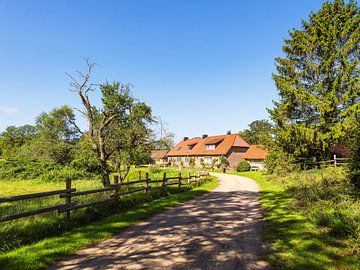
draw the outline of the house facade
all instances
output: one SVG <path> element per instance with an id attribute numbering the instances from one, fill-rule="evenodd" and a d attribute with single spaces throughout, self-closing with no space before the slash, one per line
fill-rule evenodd
<path id="1" fill-rule="evenodd" d="M 244 159 L 243 156 L 251 146 L 237 134 L 231 134 L 229 131 L 227 135 L 210 136 L 204 135 L 200 138 L 194 138 L 190 139 L 186 137 L 167 153 L 167 157 L 172 165 L 187 167 L 193 166 L 196 167 L 215 167 L 219 162 L 219 158 L 226 157 L 229 162 L 228 169 L 235 169 L 239 162 Z"/>
<path id="2" fill-rule="evenodd" d="M 260 171 L 266 170 L 264 161 L 267 155 L 267 151 L 264 147 L 263 145 L 251 145 L 243 156 L 244 159 L 250 163 L 251 169 L 252 170 L 262 170 Z"/>

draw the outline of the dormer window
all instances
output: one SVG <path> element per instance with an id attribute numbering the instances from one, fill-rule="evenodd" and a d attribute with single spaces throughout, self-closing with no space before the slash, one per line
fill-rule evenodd
<path id="1" fill-rule="evenodd" d="M 216 146 L 215 144 L 207 144 L 206 146 L 206 150 L 215 150 Z"/>

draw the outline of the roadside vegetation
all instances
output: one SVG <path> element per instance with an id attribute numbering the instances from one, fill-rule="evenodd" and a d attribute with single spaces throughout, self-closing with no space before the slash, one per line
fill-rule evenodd
<path id="1" fill-rule="evenodd" d="M 340 168 L 326 168 L 328 169 L 294 172 L 285 176 L 267 175 L 261 172 L 236 172 L 235 174 L 249 177 L 257 181 L 261 188 L 261 203 L 264 209 L 265 225 L 264 239 L 271 246 L 272 252 L 266 257 L 274 269 L 354 269 L 360 269 L 360 202 L 355 196 L 344 169 Z"/>
<path id="2" fill-rule="evenodd" d="M 210 177 L 209 181 L 200 186 L 193 189 L 178 193 L 169 193 L 166 197 L 148 199 L 142 198 L 135 206 L 134 201 L 129 202 L 126 208 L 121 207 L 117 209 L 115 214 L 95 221 L 89 221 L 84 222 L 83 226 L 75 227 L 69 231 L 64 232 L 47 238 L 43 240 L 5 252 L 0 253 L 0 268 L 10 270 L 33 270 L 43 268 L 57 260 L 59 260 L 75 253 L 82 248 L 93 245 L 111 236 L 119 233 L 125 228 L 149 217 L 154 214 L 175 206 L 186 200 L 190 199 L 205 193 L 219 185 L 215 178 Z M 101 207 L 101 209 L 92 209 L 87 214 L 95 213 L 100 214 L 107 211 L 111 208 L 113 214 L 114 210 L 110 205 Z"/>
<path id="3" fill-rule="evenodd" d="M 52 235 L 56 235 L 65 231 L 66 227 L 64 220 L 64 216 L 55 212 L 51 212 L 36 216 L 19 219 L 2 223 L 0 227 L 0 253 L 8 251 L 26 244 L 35 242 Z M 122 196 L 119 204 L 108 203 L 97 207 L 76 210 L 72 216 L 71 226 L 78 227 L 93 221 L 98 220 L 113 214 L 117 211 L 122 210 L 146 201 L 149 201 L 164 195 L 164 193 L 157 190 L 152 190 L 149 195 L 142 193 L 136 193 Z M 37 180 L 0 180 L 0 197 L 14 196 L 17 195 L 64 189 L 66 183 L 58 181 L 53 182 L 36 179 Z M 58 195 L 10 203 L 4 203 L 0 204 L 0 216 L 28 211 L 47 207 L 64 203 L 64 199 L 61 199 Z M 146 171 L 149 173 L 149 178 L 155 180 L 161 180 L 165 172 L 168 177 L 178 176 L 180 172 L 185 177 L 190 171 L 193 175 L 196 171 L 170 169 L 150 168 L 140 168 L 138 169 L 132 169 L 128 175 L 126 181 L 140 179 L 144 179 Z M 103 184 L 97 179 L 73 180 L 73 187 L 80 191 L 101 188 Z M 82 203 L 95 201 L 107 198 L 111 195 L 111 191 L 101 193 L 91 194 L 76 198 L 76 203 Z M 169 193 L 180 192 L 187 190 L 186 187 L 180 189 L 173 187 L 168 190 Z M 155 187 L 156 183 L 151 185 Z"/>

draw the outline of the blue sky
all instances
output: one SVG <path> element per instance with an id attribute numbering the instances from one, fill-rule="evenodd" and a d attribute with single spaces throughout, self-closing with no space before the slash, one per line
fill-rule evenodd
<path id="1" fill-rule="evenodd" d="M 290 29 L 299 27 L 302 19 L 306 19 L 311 10 L 316 11 L 321 7 L 322 1 L 309 0 L 287 1 L 283 0 L 233 1 L 224 0 L 212 1 L 139 0 L 123 1 L 73 1 L 69 0 L 47 1 L 28 1 L 0 0 L 0 132 L 10 125 L 33 124 L 35 117 L 44 111 L 67 104 L 80 108 L 79 98 L 68 90 L 68 79 L 64 73 L 84 69 L 83 57 L 89 57 L 92 61 L 100 64 L 94 71 L 93 82 L 116 81 L 134 84 L 133 95 L 152 107 L 154 115 L 161 117 L 178 139 L 184 136 L 198 136 L 202 134 L 222 134 L 229 130 L 236 132 L 245 128 L 252 120 L 268 118 L 266 108 L 272 106 L 272 100 L 277 98 L 276 90 L 270 74 L 274 71 L 274 58 L 281 55 L 281 46 Z M 100 97 L 95 94 L 91 97 L 97 101 Z M 80 123 L 84 124 L 84 120 L 79 119 Z"/>

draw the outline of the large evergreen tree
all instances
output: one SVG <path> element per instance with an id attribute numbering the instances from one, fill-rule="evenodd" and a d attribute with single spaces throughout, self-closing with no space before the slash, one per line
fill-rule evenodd
<path id="1" fill-rule="evenodd" d="M 344 143 L 349 126 L 353 119 L 359 117 L 360 107 L 360 84 L 359 80 L 360 72 L 359 64 L 360 44 L 360 18 L 358 5 L 352 1 L 346 3 L 342 0 L 336 0 L 332 2 L 325 2 L 317 13 L 311 13 L 308 21 L 303 21 L 301 29 L 294 29 L 289 33 L 290 37 L 286 39 L 283 48 L 285 56 L 276 58 L 277 73 L 272 75 L 279 93 L 280 100 L 274 103 L 274 108 L 269 110 L 272 118 L 276 125 L 275 130 L 275 142 L 274 149 L 293 155 L 297 161 L 306 160 L 314 157 L 318 159 L 327 158 L 332 145 L 338 143 Z"/>

